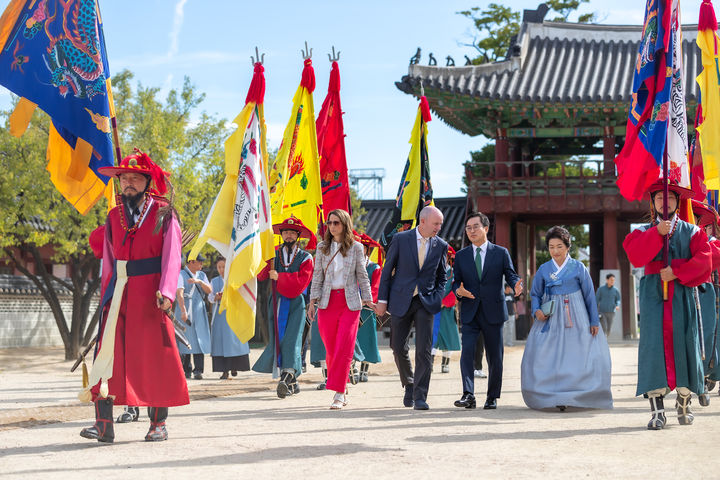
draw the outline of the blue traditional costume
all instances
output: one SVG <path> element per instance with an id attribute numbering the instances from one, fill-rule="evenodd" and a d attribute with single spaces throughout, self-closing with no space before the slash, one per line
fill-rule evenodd
<path id="1" fill-rule="evenodd" d="M 556 306 L 552 316 L 545 321 L 535 321 L 528 335 L 521 366 L 521 387 L 523 398 L 527 406 L 534 409 L 571 406 L 575 407 L 609 409 L 613 408 L 611 389 L 611 362 L 609 348 L 605 335 L 591 335 L 590 326 L 599 326 L 599 319 L 593 285 L 588 271 L 584 265 L 568 255 L 563 265 L 556 265 L 554 258 L 540 266 L 534 278 L 531 291 L 532 311 L 538 311 L 545 302 L 554 301 Z"/>
<path id="2" fill-rule="evenodd" d="M 676 404 L 679 424 L 690 425 L 694 418 L 690 410 L 691 391 L 701 395 L 704 391 L 702 362 L 700 352 L 698 320 L 693 288 L 704 283 L 711 273 L 711 251 L 705 234 L 696 226 L 681 220 L 670 212 L 671 220 L 668 257 L 675 279 L 666 283 L 668 300 L 663 300 L 663 282 L 659 273 L 665 266 L 663 259 L 664 236 L 659 233 L 656 220 L 633 231 L 625 238 L 623 245 L 629 260 L 636 268 L 645 267 L 644 274 L 640 282 L 639 295 L 641 333 L 638 352 L 638 378 L 637 395 L 646 395 L 650 400 L 652 417 L 648 425 L 648 429 L 663 429 L 666 423 L 663 398 L 670 391 L 677 389 L 678 393 Z M 678 200 L 692 196 L 691 191 L 670 183 L 669 190 Z M 648 189 L 653 196 L 664 188 L 662 182 L 658 181 Z"/>
<path id="3" fill-rule="evenodd" d="M 311 281 L 313 272 L 313 258 L 295 242 L 291 245 L 284 244 L 277 249 L 275 258 L 269 262 L 258 276 L 258 280 L 262 281 L 267 279 L 271 270 L 277 271 L 278 279 L 274 280 L 269 300 L 268 316 L 269 324 L 269 342 L 264 351 L 253 366 L 252 370 L 263 373 L 272 373 L 274 378 L 281 376 L 276 391 L 280 398 L 299 393 L 297 378 L 302 372 L 302 336 L 306 319 L 305 302 L 303 293 Z M 314 244 L 314 236 L 296 217 L 292 216 L 282 223 L 273 225 L 274 233 L 279 234 L 285 230 L 295 230 L 301 237 L 310 238 Z"/>
<path id="4" fill-rule="evenodd" d="M 190 378 L 192 372 L 195 379 L 201 379 L 204 371 L 204 355 L 211 352 L 210 330 L 208 316 L 201 287 L 197 284 L 188 282 L 191 278 L 209 284 L 206 274 L 200 269 L 194 276 L 186 266 L 181 270 L 178 280 L 178 290 L 183 290 L 182 295 L 189 325 L 186 326 L 185 334 L 190 344 L 191 350 L 182 344 L 178 344 L 178 350 L 181 357 L 186 378 Z M 178 301 L 175 312 L 175 318 L 182 319 L 182 311 Z M 203 257 L 199 255 L 196 259 L 202 261 Z M 191 366 L 191 354 L 194 367 Z"/>
<path id="5" fill-rule="evenodd" d="M 249 356 L 250 350 L 248 344 L 240 341 L 235 333 L 230 327 L 226 318 L 227 311 L 219 312 L 220 300 L 217 295 L 222 293 L 224 288 L 224 280 L 220 275 L 211 280 L 212 293 L 208 297 L 213 306 L 212 310 L 211 349 L 213 372 L 223 372 L 222 378 L 228 378 L 228 372 L 232 372 L 234 377 L 237 371 L 250 371 Z"/>

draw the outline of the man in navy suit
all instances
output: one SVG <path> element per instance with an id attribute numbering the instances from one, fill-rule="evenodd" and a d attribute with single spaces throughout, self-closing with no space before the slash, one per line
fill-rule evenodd
<path id="1" fill-rule="evenodd" d="M 381 277 L 376 312 L 380 316 L 387 310 L 391 315 L 391 345 L 402 384 L 405 389 L 404 405 L 419 410 L 428 410 L 427 397 L 432 367 L 431 356 L 433 323 L 434 315 L 440 311 L 446 282 L 446 256 L 449 244 L 437 236 L 443 224 L 443 215 L 437 208 L 429 206 L 422 209 L 417 228 L 395 234 L 388 249 Z M 408 352 L 410 331 L 414 323 L 416 336 L 415 371 L 413 371 Z"/>
<path id="2" fill-rule="evenodd" d="M 460 300 L 460 314 L 462 325 L 461 373 L 463 385 L 463 397 L 454 403 L 456 407 L 475 408 L 476 404 L 474 393 L 474 367 L 473 363 L 478 336 L 482 333 L 489 371 L 487 398 L 484 409 L 495 409 L 501 392 L 503 363 L 503 341 L 502 334 L 503 324 L 508 318 L 503 287 L 505 282 L 512 286 L 517 297 L 523 290 L 522 282 L 515 271 L 507 249 L 489 242 L 486 237 L 489 227 L 488 217 L 481 213 L 473 213 L 466 218 L 466 232 L 472 244 L 457 252 L 454 267 L 453 289 Z"/>

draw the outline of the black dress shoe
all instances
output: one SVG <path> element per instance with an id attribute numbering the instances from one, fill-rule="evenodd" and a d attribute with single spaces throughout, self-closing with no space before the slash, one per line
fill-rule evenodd
<path id="1" fill-rule="evenodd" d="M 455 401 L 454 404 L 455 407 L 463 408 L 472 409 L 476 408 L 476 400 L 473 394 L 468 393 L 464 393 L 460 400 Z"/>
<path id="2" fill-rule="evenodd" d="M 405 407 L 412 407 L 414 406 L 413 395 L 413 386 L 414 385 L 410 384 L 405 386 L 405 394 L 403 399 L 403 403 Z"/>
<path id="3" fill-rule="evenodd" d="M 415 401 L 414 402 L 414 410 L 429 410 L 429 406 L 426 401 L 422 400 L 417 400 Z"/>
<path id="4" fill-rule="evenodd" d="M 492 397 L 487 397 L 486 401 L 483 408 L 486 409 L 496 409 L 497 407 L 497 399 Z"/>

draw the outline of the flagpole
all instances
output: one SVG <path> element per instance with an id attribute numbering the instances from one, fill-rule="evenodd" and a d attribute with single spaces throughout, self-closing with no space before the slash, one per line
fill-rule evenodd
<path id="1" fill-rule="evenodd" d="M 668 220 L 668 197 L 669 193 L 668 180 L 668 166 L 667 143 L 663 155 L 662 177 L 663 181 L 663 205 L 662 210 L 663 220 Z M 664 236 L 663 247 L 663 264 L 666 268 L 670 264 L 669 257 L 669 239 L 670 231 Z M 663 281 L 663 300 L 668 302 L 668 282 Z"/>
<path id="2" fill-rule="evenodd" d="M 113 136 L 113 141 L 115 148 L 116 161 L 116 165 L 120 164 L 122 159 L 121 148 L 120 149 L 119 137 L 114 100 L 111 83 L 110 79 L 108 78 L 106 83 L 108 95 L 108 99 L 110 114 L 110 118 Z"/>

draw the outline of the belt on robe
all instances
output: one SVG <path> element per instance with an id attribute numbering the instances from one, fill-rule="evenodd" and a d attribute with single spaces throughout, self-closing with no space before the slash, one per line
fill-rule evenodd
<path id="1" fill-rule="evenodd" d="M 114 262 L 113 274 L 103 297 L 101 307 L 101 313 L 106 303 L 111 300 L 110 306 L 96 354 L 89 377 L 88 387 L 79 394 L 80 401 L 91 401 L 90 389 L 100 381 L 99 397 L 105 398 L 109 395 L 108 381 L 113 375 L 114 352 L 117 321 L 125 286 L 129 277 L 152 274 L 161 272 L 162 256 L 135 260 L 118 260 Z"/>
<path id="2" fill-rule="evenodd" d="M 655 274 L 659 274 L 661 269 L 666 267 L 663 261 L 659 260 L 649 262 L 645 267 L 645 275 Z M 672 268 L 679 267 L 683 265 L 688 262 L 688 259 L 673 259 L 670 265 Z"/>

